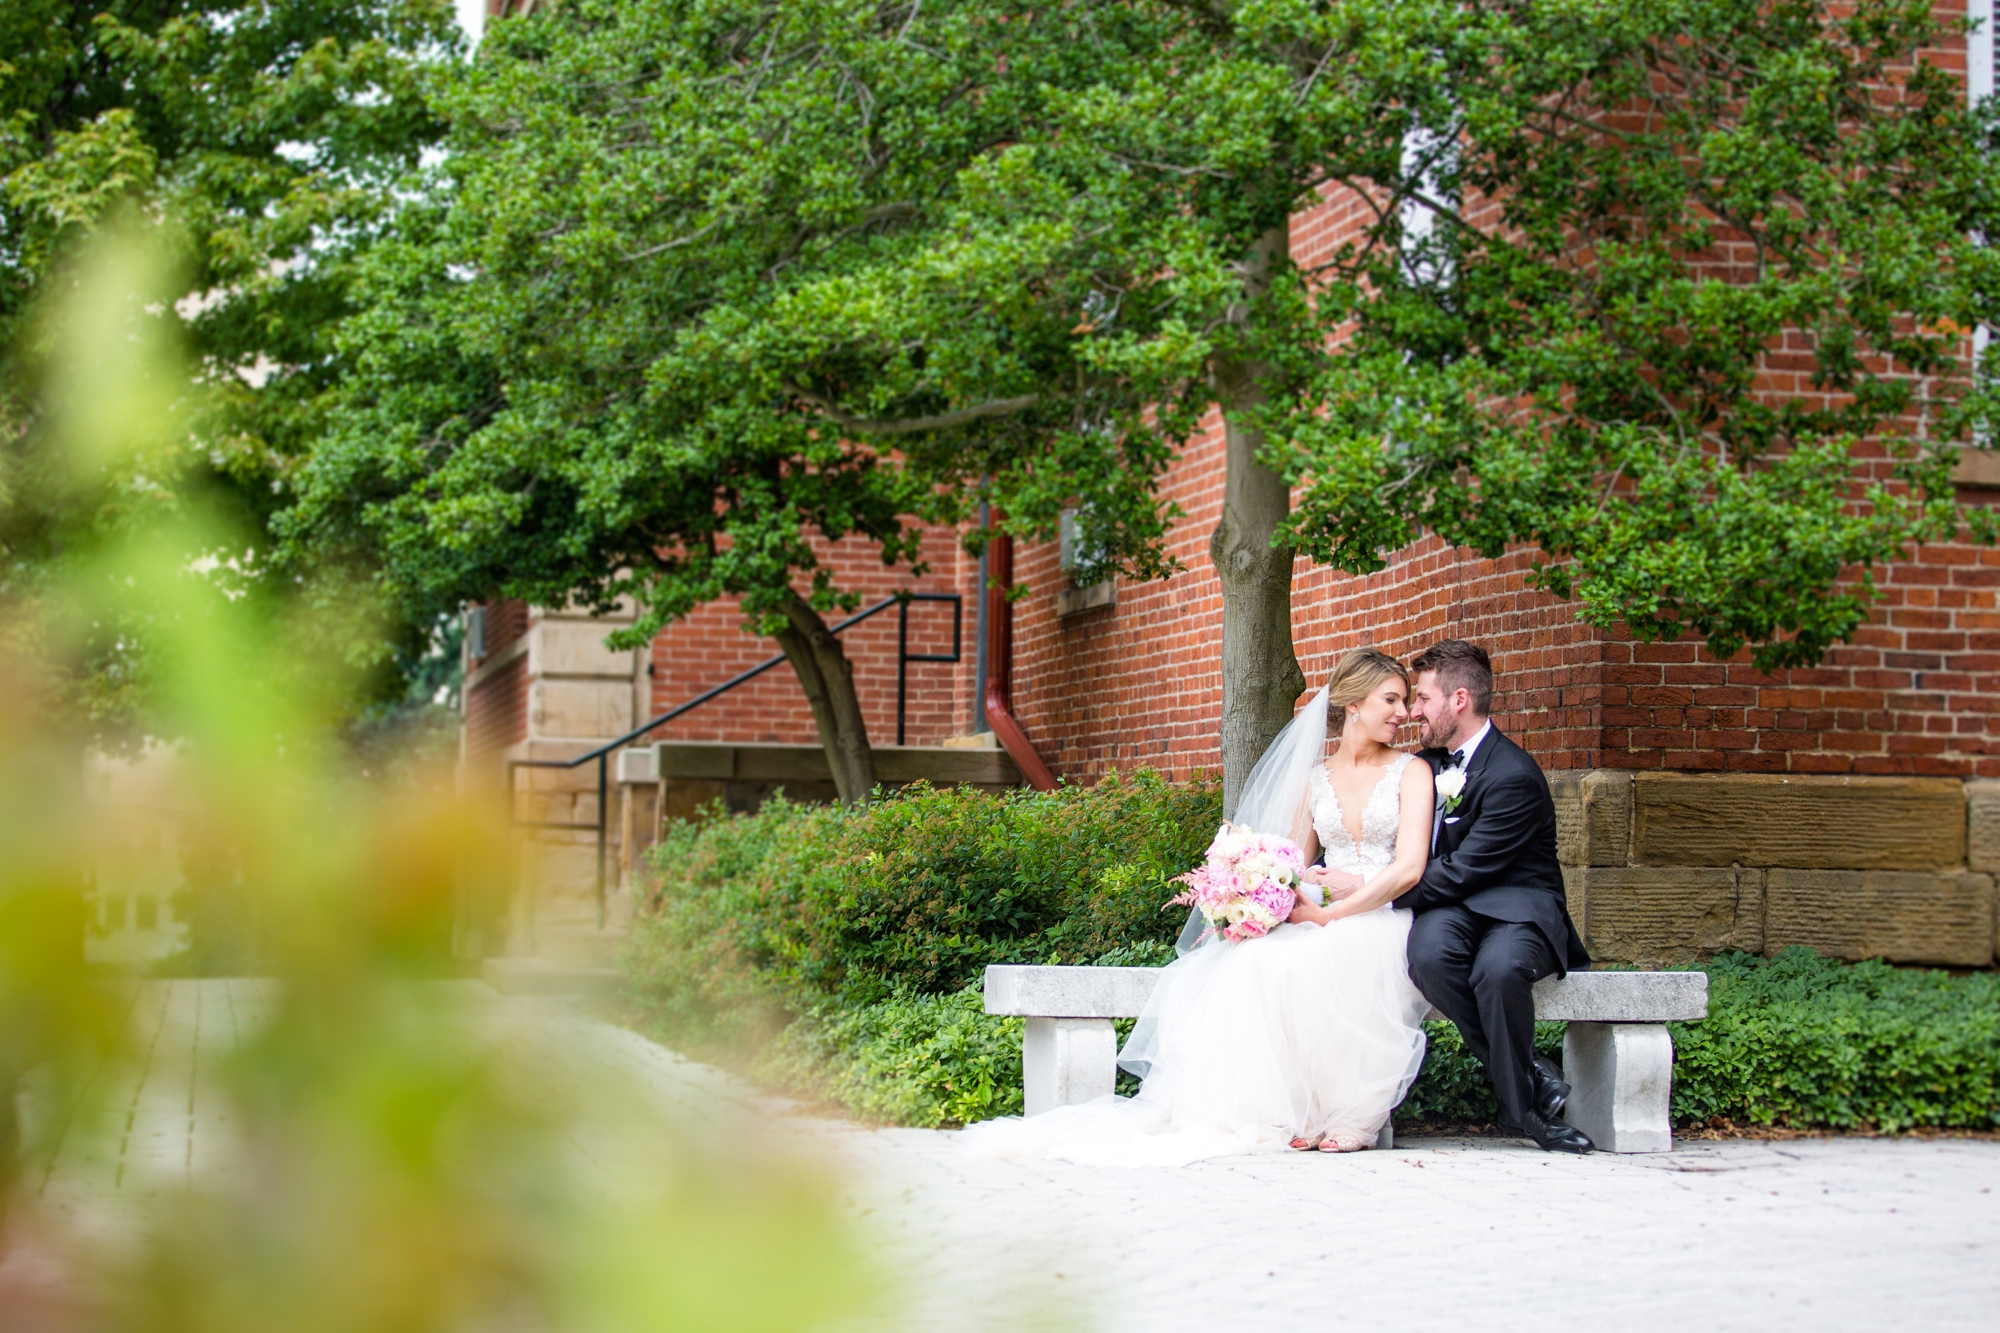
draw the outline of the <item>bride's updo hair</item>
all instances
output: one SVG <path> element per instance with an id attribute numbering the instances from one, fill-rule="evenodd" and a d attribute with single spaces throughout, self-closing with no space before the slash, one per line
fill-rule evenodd
<path id="1" fill-rule="evenodd" d="M 1346 708 L 1367 698 L 1381 681 L 1391 676 L 1401 679 L 1408 690 L 1410 678 L 1407 668 L 1396 659 L 1371 646 L 1352 650 L 1340 659 L 1328 683 L 1328 719 L 1330 728 L 1337 732 L 1344 723 Z"/>

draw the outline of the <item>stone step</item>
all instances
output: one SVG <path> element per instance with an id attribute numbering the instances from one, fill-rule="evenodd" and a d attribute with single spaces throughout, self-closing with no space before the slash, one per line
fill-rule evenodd
<path id="1" fill-rule="evenodd" d="M 623 982 L 623 974 L 616 969 L 565 965 L 541 958 L 497 957 L 484 960 L 482 971 L 484 980 L 496 990 L 508 995 L 573 995 L 614 993 Z"/>
<path id="2" fill-rule="evenodd" d="M 613 929 L 599 930 L 584 927 L 544 927 L 537 935 L 536 957 L 560 967 L 616 970 L 620 951 L 626 938 L 626 931 Z"/>

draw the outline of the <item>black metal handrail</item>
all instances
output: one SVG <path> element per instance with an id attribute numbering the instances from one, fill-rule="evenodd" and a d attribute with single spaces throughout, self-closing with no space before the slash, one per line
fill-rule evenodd
<path id="1" fill-rule="evenodd" d="M 604 926 L 606 864 L 608 837 L 608 761 L 611 754 L 661 726 L 786 662 L 785 654 L 780 653 L 572 760 L 515 759 L 506 762 L 506 780 L 510 822 L 516 828 L 594 830 L 596 834 L 595 900 L 598 929 Z M 962 660 L 963 600 L 959 593 L 917 593 L 890 596 L 830 626 L 832 634 L 841 632 L 893 606 L 899 607 L 897 651 L 897 745 L 906 744 L 907 666 L 912 662 L 956 663 Z M 595 823 L 521 820 L 513 817 L 514 804 L 519 794 L 514 774 L 521 768 L 573 769 L 594 761 L 597 765 L 597 817 Z M 950 654 L 908 652 L 909 607 L 912 602 L 950 602 L 953 609 L 953 647 Z"/>

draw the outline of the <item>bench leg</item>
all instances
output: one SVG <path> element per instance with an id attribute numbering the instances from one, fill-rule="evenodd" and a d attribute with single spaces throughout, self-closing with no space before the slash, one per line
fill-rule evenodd
<path id="1" fill-rule="evenodd" d="M 1673 1051 L 1670 1033 L 1662 1024 L 1569 1023 L 1564 1041 L 1564 1076 L 1573 1088 L 1564 1119 L 1590 1137 L 1600 1150 L 1616 1153 L 1666 1152 L 1672 1150 L 1670 1104 Z"/>
<path id="2" fill-rule="evenodd" d="M 1103 1018 L 1028 1017 L 1023 1042 L 1024 1066 L 1024 1109 L 1027 1116 L 1037 1115 L 1060 1106 L 1086 1102 L 1115 1091 L 1117 1039 L 1112 1019 Z"/>

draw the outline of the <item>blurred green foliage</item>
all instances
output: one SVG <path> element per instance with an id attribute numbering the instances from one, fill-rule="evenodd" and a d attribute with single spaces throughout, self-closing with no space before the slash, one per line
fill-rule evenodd
<path id="1" fill-rule="evenodd" d="M 229 521 L 184 498 L 150 523 L 88 529 L 33 598 L 6 603 L 20 633 L 0 656 L 0 846 L 0 1250 L 0 1307 L 6 1322 L 64 1333 L 460 1333 L 498 1327 L 601 1333 L 822 1328 L 879 1304 L 876 1276 L 823 1166 L 786 1151 L 730 1106 L 727 1134 L 656 1086 L 639 1063 L 589 1055 L 594 1032 L 625 1039 L 584 1017 L 427 979 L 470 902 L 507 877 L 497 811 L 462 803 L 438 775 L 367 776 L 340 730 L 352 684 L 335 659 L 287 670 L 328 627 L 325 610 L 239 594 L 202 563 Z M 63 689 L 61 648 L 112 616 L 145 617 L 150 717 L 176 741 L 173 783 L 180 848 L 230 890 L 265 981 L 176 983 L 110 979 L 85 970 L 80 899 L 109 814 L 85 799 L 85 739 L 49 698 Z M 77 258 L 73 299 L 41 314 L 53 335 L 46 463 L 80 483 L 141 470 L 143 455 L 171 438 L 187 391 L 178 350 L 147 310 L 165 265 L 144 243 L 114 236 Z M 227 1014 L 168 1023 L 188 987 L 230 987 Z M 188 1145 L 164 1155 L 150 1139 L 172 1128 Z M 369 633 L 365 606 L 334 631 Z M 135 1141 L 163 1103 L 170 1121 Z"/>
<path id="2" fill-rule="evenodd" d="M 454 64 L 460 41 L 448 0 L 11 0 L 0 8 L 0 595 L 9 601 L 65 595 L 75 559 L 105 539 L 200 509 L 207 563 L 237 594 L 288 600 L 305 591 L 338 603 L 366 568 L 329 569 L 330 586 L 301 585 L 273 567 L 269 518 L 291 501 L 295 471 L 321 435 L 329 395 L 353 369 L 334 333 L 355 307 L 355 272 L 443 124 L 428 100 L 432 84 Z M 156 263 L 134 319 L 157 347 L 172 343 L 187 365 L 155 380 L 165 430 L 147 448 L 118 451 L 90 470 L 67 467 L 62 451 L 77 437 L 56 423 L 65 367 L 78 370 L 96 351 L 51 358 L 59 334 L 49 315 L 74 287 L 77 259 L 119 227 L 142 228 Z M 159 735 L 159 719 L 148 714 L 154 617 L 143 608 L 101 606 L 94 632 L 59 646 L 15 642 L 55 674 L 39 701 L 102 736 Z M 330 615 L 312 649 L 343 664 L 338 678 L 365 697 L 397 688 L 392 642 L 415 649 L 428 626 L 375 623 L 350 634 Z M 25 626 L 10 620 L 0 637 L 17 641 Z"/>

